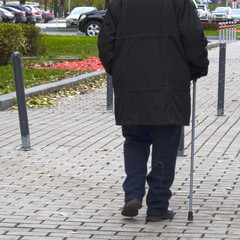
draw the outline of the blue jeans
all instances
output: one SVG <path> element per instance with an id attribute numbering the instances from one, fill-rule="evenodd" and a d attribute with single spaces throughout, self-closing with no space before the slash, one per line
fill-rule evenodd
<path id="1" fill-rule="evenodd" d="M 125 138 L 124 147 L 124 158 L 126 178 L 123 184 L 123 188 L 125 192 L 125 202 L 135 198 L 142 200 L 145 194 L 145 184 L 147 180 L 149 188 L 146 199 L 148 208 L 147 215 L 152 216 L 159 216 L 167 212 L 169 204 L 169 200 L 173 194 L 170 189 L 174 180 L 175 172 L 175 168 L 177 155 L 181 132 L 181 126 L 173 125 L 163 125 L 161 126 L 122 126 L 122 131 Z M 147 164 L 150 153 L 150 148 L 152 144 L 152 160 L 150 173 L 147 170 Z"/>

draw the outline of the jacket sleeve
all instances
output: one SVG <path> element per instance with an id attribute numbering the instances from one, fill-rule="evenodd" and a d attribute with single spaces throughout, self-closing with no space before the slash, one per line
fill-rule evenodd
<path id="1" fill-rule="evenodd" d="M 202 24 L 197 15 L 190 1 L 192 0 L 179 0 L 178 4 L 182 2 L 181 11 L 179 11 L 178 20 L 179 28 L 183 46 L 186 56 L 188 62 L 190 67 L 191 73 L 191 79 L 198 78 L 202 77 L 207 75 L 209 62 L 207 57 L 208 53 L 206 47 L 208 42 L 205 36 L 204 36 Z"/>
<path id="2" fill-rule="evenodd" d="M 105 16 L 103 23 L 103 25 L 100 31 L 98 39 L 98 43 L 99 57 L 107 73 L 111 75 L 111 69 L 113 58 L 115 46 L 116 34 L 116 21 L 114 21 L 111 11 L 111 5 L 110 5 Z"/>

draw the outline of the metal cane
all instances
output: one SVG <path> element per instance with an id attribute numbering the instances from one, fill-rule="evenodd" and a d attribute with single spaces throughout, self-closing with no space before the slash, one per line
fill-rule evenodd
<path id="1" fill-rule="evenodd" d="M 189 206 L 188 219 L 189 221 L 193 221 L 192 203 L 193 199 L 193 180 L 194 162 L 194 147 L 195 129 L 195 120 L 196 96 L 196 85 L 197 79 L 193 79 L 193 92 L 192 109 L 192 134 L 191 139 L 192 137 L 191 146 L 191 161 L 190 178 L 190 193 Z"/>

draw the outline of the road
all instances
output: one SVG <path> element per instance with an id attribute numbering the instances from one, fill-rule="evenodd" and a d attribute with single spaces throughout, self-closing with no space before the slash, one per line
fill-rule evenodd
<path id="1" fill-rule="evenodd" d="M 49 35 L 58 35 L 81 36 L 86 36 L 85 34 L 81 32 L 74 28 L 66 28 L 66 23 L 65 19 L 56 19 L 47 23 L 37 23 L 36 26 L 39 26 L 42 30 L 44 32 Z M 217 36 L 207 36 L 207 39 L 212 42 L 214 42 L 218 40 L 220 38 Z"/>
<path id="2" fill-rule="evenodd" d="M 77 36 L 75 35 L 81 36 L 85 36 L 85 34 L 81 32 L 77 31 L 77 29 L 73 28 L 66 28 L 66 23 L 65 19 L 56 19 L 47 23 L 36 23 L 36 26 L 40 27 L 44 33 L 48 34 L 49 35 L 68 35 Z"/>

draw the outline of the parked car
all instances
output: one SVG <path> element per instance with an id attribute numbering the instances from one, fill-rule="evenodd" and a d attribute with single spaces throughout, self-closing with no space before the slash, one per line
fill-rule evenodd
<path id="1" fill-rule="evenodd" d="M 42 16 L 44 23 L 46 23 L 53 20 L 54 18 L 53 14 L 47 11 L 43 10 L 40 10 L 42 11 Z"/>
<path id="2" fill-rule="evenodd" d="M 230 16 L 232 20 L 238 22 L 236 23 L 240 23 L 240 9 L 232 9 L 230 12 Z"/>
<path id="3" fill-rule="evenodd" d="M 42 19 L 42 12 L 38 7 L 31 5 L 25 5 L 27 4 L 23 5 L 28 9 L 30 10 L 35 14 L 37 22 L 40 22 Z"/>
<path id="4" fill-rule="evenodd" d="M 36 22 L 36 18 L 32 11 L 28 9 L 24 6 L 19 4 L 5 4 L 7 5 L 3 5 L 6 6 L 13 7 L 20 10 L 25 12 L 27 18 L 27 22 L 25 23 L 31 24 L 35 24 Z"/>
<path id="5" fill-rule="evenodd" d="M 212 16 L 212 21 L 215 22 L 229 21 L 231 20 L 231 16 L 229 15 L 231 10 L 231 7 L 218 7 L 213 11 Z"/>
<path id="6" fill-rule="evenodd" d="M 76 9 L 75 7 L 67 17 L 66 20 L 66 27 L 69 27 L 73 25 L 77 25 L 78 20 L 81 14 L 96 10 L 98 10 L 94 7 L 76 7 Z"/>
<path id="7" fill-rule="evenodd" d="M 16 18 L 15 23 L 26 23 L 27 21 L 26 13 L 23 11 L 19 10 L 15 8 L 9 7 L 4 5 L 0 7 L 3 8 L 10 12 L 14 14 L 15 18 Z"/>
<path id="8" fill-rule="evenodd" d="M 2 18 L 2 22 L 9 23 L 14 23 L 16 18 L 15 17 L 12 13 L 3 8 L 0 7 L 0 15 Z"/>
<path id="9" fill-rule="evenodd" d="M 106 10 L 97 10 L 91 12 L 82 14 L 79 18 L 78 23 L 78 27 L 79 31 L 83 32 L 88 36 L 92 36 L 90 37 L 97 36 L 98 36 L 101 28 L 102 27 L 102 23 L 106 14 Z"/>
<path id="10" fill-rule="evenodd" d="M 201 21 L 211 21 L 211 13 L 209 9 L 208 10 L 207 5 L 203 4 L 198 4 L 197 13 L 198 11 L 198 16 Z"/>

